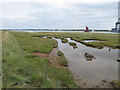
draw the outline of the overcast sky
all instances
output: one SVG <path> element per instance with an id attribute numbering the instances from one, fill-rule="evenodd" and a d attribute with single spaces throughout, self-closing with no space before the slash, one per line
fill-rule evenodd
<path id="1" fill-rule="evenodd" d="M 114 25 L 117 20 L 117 9 L 118 1 L 120 0 L 0 0 L 0 6 L 2 6 L 0 14 L 0 22 L 2 19 L 2 24 L 0 24 L 0 28 L 48 28 L 69 28 L 67 29 L 74 28 L 79 28 L 77 29 L 85 28 L 85 26 L 87 26 L 92 29 L 110 29 L 115 26 Z"/>

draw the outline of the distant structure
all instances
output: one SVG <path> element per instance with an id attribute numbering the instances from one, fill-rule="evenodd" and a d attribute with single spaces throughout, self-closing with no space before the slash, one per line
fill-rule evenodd
<path id="1" fill-rule="evenodd" d="M 90 32 L 89 28 L 86 26 L 86 30 L 83 32 Z"/>
<path id="2" fill-rule="evenodd" d="M 112 28 L 112 32 L 120 32 L 120 0 L 118 3 L 118 20 L 115 25 L 115 28 Z"/>

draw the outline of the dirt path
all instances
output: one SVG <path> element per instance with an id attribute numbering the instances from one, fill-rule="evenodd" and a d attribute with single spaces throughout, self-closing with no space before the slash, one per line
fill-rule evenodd
<path id="1" fill-rule="evenodd" d="M 57 54 L 58 50 L 59 52 L 58 48 L 53 48 L 53 49 L 49 54 L 37 52 L 34 52 L 33 54 L 38 57 L 47 58 L 50 60 L 50 64 L 57 67 L 66 68 L 66 67 L 61 65 L 59 62 L 59 58 L 60 58 Z"/>

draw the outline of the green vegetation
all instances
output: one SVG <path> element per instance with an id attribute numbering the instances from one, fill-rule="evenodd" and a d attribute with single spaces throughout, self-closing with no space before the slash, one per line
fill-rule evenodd
<path id="1" fill-rule="evenodd" d="M 52 36 L 48 36 L 46 37 L 52 39 Z"/>
<path id="2" fill-rule="evenodd" d="M 76 43 L 74 42 L 69 42 L 69 45 L 74 46 L 76 46 Z"/>
<path id="3" fill-rule="evenodd" d="M 104 46 L 108 46 L 114 48 L 120 48 L 120 46 L 118 42 L 118 35 L 120 34 L 110 34 L 90 33 L 78 33 L 69 32 L 71 33 L 61 32 L 17 32 L 3 31 L 2 40 L 3 52 L 2 53 L 2 60 L 3 76 L 2 80 L 3 88 L 25 88 L 29 87 L 34 88 L 65 88 L 67 87 L 72 88 L 77 87 L 72 76 L 70 71 L 66 68 L 57 67 L 53 65 L 51 65 L 49 58 L 38 57 L 33 54 L 35 52 L 37 52 L 49 54 L 55 46 L 56 48 L 57 46 L 57 42 L 53 39 L 50 38 L 53 36 L 57 38 L 61 38 L 63 40 L 68 37 L 76 41 L 92 47 L 98 48 L 102 48 Z M 60 58 L 59 59 L 59 63 L 64 66 L 66 66 L 68 63 L 64 56 L 65 55 L 61 52 L 59 50 L 57 54 Z M 84 42 L 82 41 L 86 39 L 92 39 L 97 40 L 101 40 L 103 41 L 97 42 Z M 47 38 L 42 38 L 42 36 L 51 36 Z M 72 43 L 71 45 L 77 45 Z"/>
<path id="4" fill-rule="evenodd" d="M 23 49 L 25 51 L 30 52 L 28 53 L 37 52 L 45 53 L 49 54 L 53 48 L 53 47 L 57 46 L 57 42 L 55 40 L 47 38 L 37 37 L 33 37 L 28 34 L 30 33 L 24 32 L 26 33 L 20 32 L 11 32 L 12 35 L 15 36 L 15 37 L 17 40 L 19 44 Z"/>
<path id="5" fill-rule="evenodd" d="M 87 45 L 85 46 L 90 46 L 96 48 L 101 49 L 105 46 L 101 43 L 97 42 L 93 41 L 95 42 L 86 42 L 88 43 L 84 42 L 82 42 L 80 43 Z"/>
<path id="6" fill-rule="evenodd" d="M 63 41 L 64 37 L 60 37 L 60 39 L 62 39 Z M 58 37 L 59 38 L 59 37 Z"/>
<path id="7" fill-rule="evenodd" d="M 72 88 L 77 87 L 72 76 L 70 71 L 66 68 L 56 67 L 50 64 L 50 60 L 46 57 L 47 58 L 38 57 L 32 54 L 35 52 L 40 52 L 49 54 L 54 47 L 55 45 L 56 47 L 57 43 L 55 40 L 47 38 L 34 37 L 30 35 L 26 32 L 15 32 L 3 31 L 3 42 L 2 40 L 3 48 L 3 61 L 2 59 L 3 65 L 2 64 L 3 72 L 3 78 L 2 85 L 3 83 L 3 88 L 43 88 Z M 59 57 L 64 57 L 64 55 L 63 55 Z M 62 61 L 62 58 L 60 58 L 60 61 Z"/>
<path id="8" fill-rule="evenodd" d="M 120 88 L 120 81 L 116 80 L 113 80 L 112 82 L 115 87 L 116 88 Z"/>
<path id="9" fill-rule="evenodd" d="M 60 56 L 59 61 L 62 66 L 68 66 L 68 63 L 65 57 L 64 58 L 64 54 L 60 51 L 59 52 L 58 50 L 57 55 Z"/>
<path id="10" fill-rule="evenodd" d="M 68 41 L 68 40 L 64 38 L 65 39 L 62 39 L 63 44 L 64 43 L 67 43 Z"/>
<path id="11" fill-rule="evenodd" d="M 120 35 L 118 34 L 104 33 L 86 33 L 76 32 L 78 33 L 74 32 L 47 32 L 41 33 L 42 32 L 38 33 L 31 33 L 31 35 L 36 36 L 44 36 L 42 35 L 47 36 L 49 35 L 52 36 L 59 38 L 62 38 L 60 37 L 65 38 L 70 38 L 78 42 L 85 44 L 85 45 L 97 48 L 103 48 L 103 46 L 106 46 L 114 48 L 120 48 L 120 43 L 119 45 L 118 39 Z M 96 42 L 84 42 L 84 40 L 86 40 L 86 39 L 90 40 L 88 39 L 95 40 L 100 40 L 102 41 Z"/>
<path id="12" fill-rule="evenodd" d="M 63 56 L 64 54 L 60 51 L 58 51 L 57 54 L 59 56 Z"/>

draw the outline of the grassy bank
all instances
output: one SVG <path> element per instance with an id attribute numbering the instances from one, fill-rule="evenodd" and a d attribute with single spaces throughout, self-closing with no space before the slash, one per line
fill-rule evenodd
<path id="1" fill-rule="evenodd" d="M 66 88 L 77 87 L 72 76 L 70 71 L 66 68 L 56 67 L 55 66 L 50 64 L 50 62 L 49 58 L 38 57 L 32 54 L 35 52 L 37 52 L 49 54 L 52 50 L 53 48 L 57 46 L 57 42 L 54 40 L 50 38 L 42 38 L 34 37 L 25 32 L 12 32 L 6 31 L 8 32 L 3 31 L 3 42 L 2 40 L 3 48 L 3 61 L 2 59 L 3 65 L 2 64 L 3 72 L 3 88 L 28 88 L 26 87 L 33 88 Z M 60 56 L 63 57 L 64 55 Z M 61 57 L 60 59 L 62 59 Z"/>
<path id="2" fill-rule="evenodd" d="M 65 57 L 64 58 L 64 54 L 60 51 L 58 51 L 57 54 L 60 58 L 59 59 L 60 64 L 64 66 L 68 66 L 68 63 Z"/>
<path id="3" fill-rule="evenodd" d="M 78 42 L 85 44 L 85 45 L 97 48 L 103 48 L 103 46 L 107 46 L 113 48 L 120 48 L 120 43 L 118 42 L 119 34 L 115 34 L 105 33 L 86 33 L 76 32 L 78 33 L 74 32 L 45 32 L 43 33 L 40 32 L 36 33 L 31 33 L 31 35 L 36 36 L 49 36 L 47 35 L 52 36 L 59 38 L 62 38 L 60 37 L 64 38 L 68 38 L 68 37 Z M 84 42 L 84 40 L 101 40 L 98 42 Z"/>

